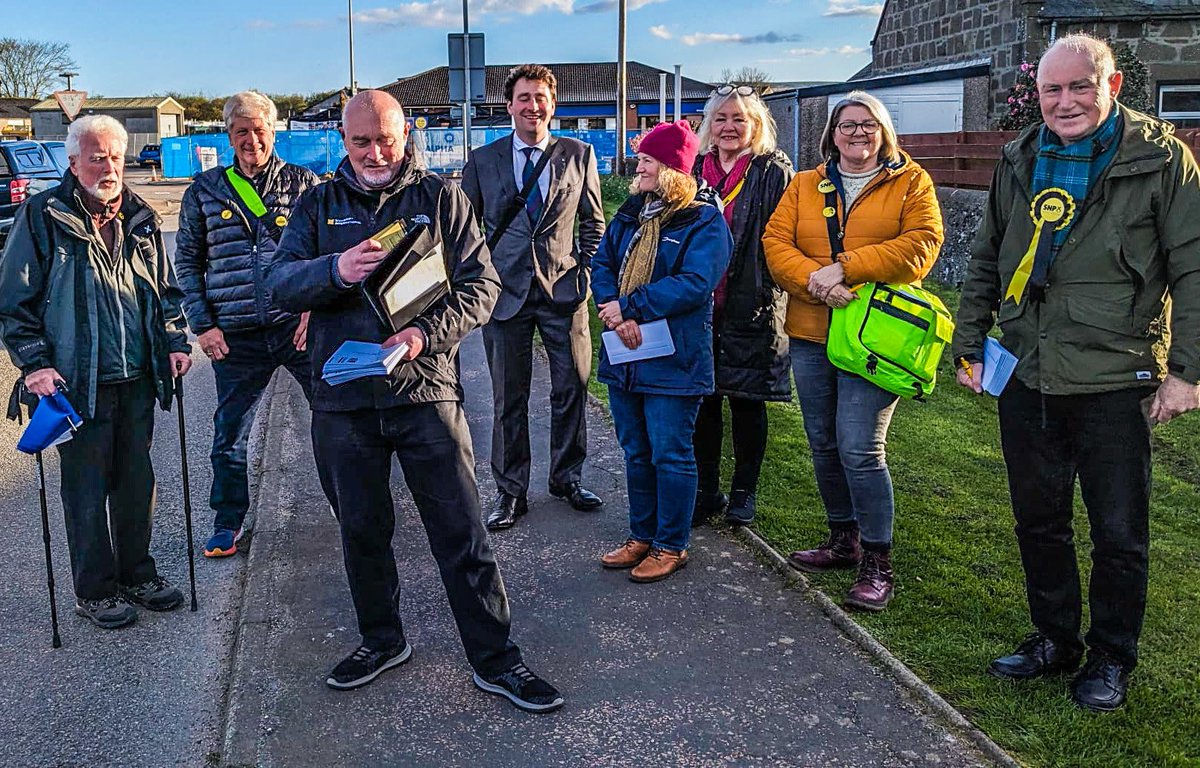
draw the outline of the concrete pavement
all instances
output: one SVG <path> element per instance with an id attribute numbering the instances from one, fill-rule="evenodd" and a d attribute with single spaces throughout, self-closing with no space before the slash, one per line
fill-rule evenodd
<path id="1" fill-rule="evenodd" d="M 555 715 L 531 716 L 474 689 L 422 528 L 397 472 L 392 479 L 399 513 L 394 544 L 402 571 L 401 609 L 414 658 L 360 691 L 332 692 L 323 682 L 327 670 L 358 643 L 336 528 L 317 484 L 303 399 L 289 380 L 281 382 L 271 412 L 258 522 L 234 667 L 223 759 L 225 766 L 360 765 L 451 766 L 751 765 L 963 766 L 988 764 L 967 740 L 951 732 L 830 624 L 810 598 L 786 588 L 782 579 L 726 534 L 703 528 L 693 538 L 690 567 L 661 584 L 635 585 L 621 572 L 604 572 L 595 559 L 627 534 L 621 455 L 606 416 L 598 407 L 589 416 L 591 451 L 584 482 L 608 501 L 601 513 L 578 513 L 546 493 L 548 386 L 544 364 L 533 379 L 534 478 L 530 492 L 531 512 L 513 529 L 492 536 L 512 605 L 514 635 L 531 667 L 561 688 L 567 705 Z M 486 499 L 492 493 L 487 461 L 491 416 L 490 387 L 478 333 L 463 343 L 462 366 L 480 485 Z"/>

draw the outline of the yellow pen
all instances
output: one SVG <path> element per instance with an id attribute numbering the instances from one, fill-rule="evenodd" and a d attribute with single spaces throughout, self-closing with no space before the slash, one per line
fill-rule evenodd
<path id="1" fill-rule="evenodd" d="M 965 372 L 969 379 L 973 379 L 973 368 L 970 362 L 963 356 L 960 360 L 960 364 L 962 368 Z"/>

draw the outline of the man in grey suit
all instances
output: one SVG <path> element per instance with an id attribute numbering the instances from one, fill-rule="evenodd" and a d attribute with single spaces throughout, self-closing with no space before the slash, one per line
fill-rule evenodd
<path id="1" fill-rule="evenodd" d="M 579 510 L 595 510 L 604 502 L 581 485 L 581 472 L 586 453 L 586 384 L 590 373 L 592 353 L 588 316 L 590 262 L 603 236 L 604 222 L 596 160 L 591 146 L 570 138 L 550 136 L 549 124 L 556 108 L 556 78 L 547 66 L 528 64 L 513 68 L 505 83 L 505 100 L 515 128 L 513 134 L 474 151 L 463 173 L 462 187 L 489 234 L 493 263 L 501 278 L 502 292 L 483 334 L 493 385 L 494 413 L 491 465 L 498 493 L 486 521 L 489 530 L 509 529 L 526 510 L 530 468 L 530 444 L 528 418 L 533 332 L 536 327 L 549 359 L 551 382 L 551 430 L 549 492 Z M 537 176 L 522 207 L 517 195 L 536 172 Z M 544 152 L 550 157 L 537 173 Z"/>

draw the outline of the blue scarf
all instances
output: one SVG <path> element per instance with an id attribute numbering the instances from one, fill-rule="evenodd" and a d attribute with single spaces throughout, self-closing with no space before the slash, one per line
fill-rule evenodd
<path id="1" fill-rule="evenodd" d="M 1078 220 L 1088 194 L 1115 156 L 1123 123 L 1115 104 L 1109 116 L 1090 137 L 1065 146 L 1060 139 L 1044 124 L 1039 135 L 1040 145 L 1034 168 L 1032 193 L 1034 197 L 1048 188 L 1063 189 L 1073 198 L 1076 208 L 1071 224 L 1054 232 L 1053 255 L 1057 255 L 1072 226 Z"/>

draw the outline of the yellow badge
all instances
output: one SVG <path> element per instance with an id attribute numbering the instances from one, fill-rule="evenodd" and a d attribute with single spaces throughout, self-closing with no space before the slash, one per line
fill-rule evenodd
<path id="1" fill-rule="evenodd" d="M 221 211 L 220 218 L 224 220 L 228 220 L 232 218 L 232 213 L 230 210 L 226 209 Z"/>
<path id="2" fill-rule="evenodd" d="M 823 179 L 817 186 L 818 191 L 824 194 L 828 194 L 836 191 L 836 188 L 832 181 L 828 179 Z"/>
<path id="3" fill-rule="evenodd" d="M 285 227 L 287 223 L 287 218 L 283 215 L 278 215 L 275 220 L 275 225 L 279 227 Z"/>
<path id="4" fill-rule="evenodd" d="M 828 218 L 832 218 L 836 216 L 837 212 L 835 208 L 830 206 L 824 208 L 822 212 L 824 217 Z"/>
<path id="5" fill-rule="evenodd" d="M 1049 259 L 1053 242 L 1053 232 L 1061 230 L 1071 225 L 1077 207 L 1073 198 L 1066 190 L 1059 188 L 1048 188 L 1034 196 L 1030 206 L 1030 215 L 1034 225 L 1034 232 L 1029 246 L 1019 263 L 1010 282 L 1004 298 L 1013 298 L 1018 305 L 1022 298 L 1039 254 L 1044 259 Z"/>

